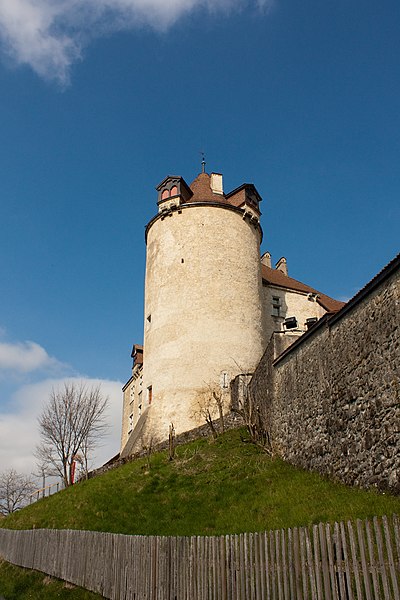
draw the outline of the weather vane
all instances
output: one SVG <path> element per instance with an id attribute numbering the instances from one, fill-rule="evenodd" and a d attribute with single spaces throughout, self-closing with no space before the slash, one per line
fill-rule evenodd
<path id="1" fill-rule="evenodd" d="M 202 157 L 202 163 L 201 161 L 202 169 L 202 173 L 205 173 L 205 168 L 206 164 L 205 157 L 205 153 L 202 151 L 200 151 L 200 153 Z"/>

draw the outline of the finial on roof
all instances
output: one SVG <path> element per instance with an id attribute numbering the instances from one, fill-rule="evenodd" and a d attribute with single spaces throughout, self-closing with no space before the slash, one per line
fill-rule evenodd
<path id="1" fill-rule="evenodd" d="M 205 169 L 206 163 L 205 158 L 205 154 L 202 150 L 200 153 L 202 156 L 202 163 L 201 161 L 202 169 L 202 173 L 205 173 Z"/>

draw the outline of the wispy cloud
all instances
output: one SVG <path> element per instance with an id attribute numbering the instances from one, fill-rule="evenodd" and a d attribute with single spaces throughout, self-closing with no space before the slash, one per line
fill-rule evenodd
<path id="1" fill-rule="evenodd" d="M 211 13 L 239 10 L 252 6 L 260 10 L 265 10 L 271 7 L 274 0 L 0 0 L 0 36 L 3 52 L 14 64 L 30 66 L 40 77 L 56 81 L 63 86 L 68 85 L 71 65 L 82 57 L 82 49 L 93 39 L 112 32 L 132 29 L 146 25 L 158 30 L 165 30 L 173 25 L 179 18 L 197 9 L 203 9 Z"/>
<path id="2" fill-rule="evenodd" d="M 121 389 L 122 383 L 117 381 L 82 378 L 66 378 L 58 379 L 51 378 L 32 384 L 24 385 L 17 389 L 11 397 L 6 410 L 0 406 L 0 472 L 11 467 L 28 474 L 35 471 L 36 460 L 33 454 L 36 446 L 39 442 L 37 419 L 52 390 L 63 386 L 64 382 L 83 382 L 88 388 L 99 385 L 102 393 L 109 398 L 107 420 L 110 426 L 109 433 L 104 440 L 103 444 L 98 448 L 93 462 L 96 467 L 105 462 L 119 451 L 121 424 L 122 396 Z"/>
<path id="3" fill-rule="evenodd" d="M 39 370 L 47 370 L 64 366 L 53 357 L 49 356 L 45 349 L 38 344 L 30 341 L 13 343 L 0 342 L 0 371 L 11 371 L 24 374 Z"/>
<path id="4" fill-rule="evenodd" d="M 11 467 L 21 472 L 30 473 L 35 469 L 34 449 L 39 440 L 37 420 L 53 389 L 62 388 L 65 382 L 83 382 L 88 388 L 99 385 L 104 396 L 109 397 L 108 416 L 110 431 L 102 446 L 98 448 L 94 461 L 96 465 L 101 464 L 118 452 L 120 440 L 122 401 L 121 382 L 108 380 L 94 379 L 72 373 L 72 368 L 53 357 L 40 345 L 32 341 L 21 342 L 17 341 L 10 342 L 3 339 L 0 343 L 0 472 Z M 3 338 L 7 333 L 2 328 Z"/>

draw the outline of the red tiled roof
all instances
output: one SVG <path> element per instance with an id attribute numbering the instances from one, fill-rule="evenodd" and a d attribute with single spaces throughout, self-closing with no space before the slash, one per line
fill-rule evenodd
<path id="1" fill-rule="evenodd" d="M 232 193 L 232 191 L 229 195 L 229 202 L 233 205 L 238 207 L 243 205 L 245 203 L 246 199 L 246 192 L 245 187 L 241 187 L 236 191 Z"/>
<path id="2" fill-rule="evenodd" d="M 139 364 L 143 364 L 143 347 L 142 345 L 134 344 L 131 354 L 131 356 L 134 360 L 135 365 Z"/>
<path id="3" fill-rule="evenodd" d="M 311 287 L 285 275 L 282 271 L 268 267 L 262 264 L 262 277 L 265 282 L 273 285 L 301 292 L 308 293 L 317 294 L 317 301 L 323 308 L 329 312 L 336 312 L 341 309 L 344 303 L 331 298 L 327 295 L 323 294 Z"/>
<path id="4" fill-rule="evenodd" d="M 200 173 L 193 182 L 189 186 L 193 193 L 193 195 L 190 199 L 190 202 L 202 202 L 206 201 L 215 202 L 226 204 L 230 204 L 230 202 L 226 199 L 224 195 L 218 194 L 213 193 L 210 185 L 211 181 L 210 175 L 206 173 Z"/>

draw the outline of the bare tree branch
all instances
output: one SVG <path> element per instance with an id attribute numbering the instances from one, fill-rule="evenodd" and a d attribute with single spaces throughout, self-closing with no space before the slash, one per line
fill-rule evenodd
<path id="1" fill-rule="evenodd" d="M 224 415 L 227 409 L 228 396 L 217 383 L 211 383 L 206 385 L 199 391 L 197 403 L 197 406 L 193 413 L 193 417 L 204 419 L 209 428 L 211 433 L 214 438 L 217 438 L 218 432 L 215 426 L 215 420 L 219 417 L 220 429 L 222 433 L 225 431 L 225 426 Z"/>
<path id="2" fill-rule="evenodd" d="M 241 380 L 242 388 L 242 397 L 239 402 L 238 406 L 233 406 L 232 411 L 240 416 L 243 420 L 246 426 L 252 442 L 259 447 L 265 452 L 270 455 L 272 454 L 269 434 L 266 428 L 258 405 L 255 401 L 253 396 L 249 388 L 249 382 L 250 378 L 249 374 L 243 374 L 238 376 Z"/>
<path id="3" fill-rule="evenodd" d="M 13 469 L 12 469 L 0 474 L 0 514 L 7 515 L 16 511 L 26 505 L 29 495 L 34 491 L 35 487 L 34 483 L 26 476 L 18 473 Z"/>
<path id="4" fill-rule="evenodd" d="M 38 420 L 41 439 L 41 443 L 37 448 L 35 453 L 40 463 L 49 467 L 62 478 L 66 487 L 72 484 L 72 473 L 74 461 L 79 456 L 83 471 L 87 476 L 89 455 L 106 433 L 108 426 L 105 421 L 105 412 L 108 402 L 108 398 L 104 398 L 100 390 L 100 386 L 95 386 L 88 389 L 83 383 L 78 384 L 65 382 L 63 389 L 52 390 L 48 403 Z"/>

